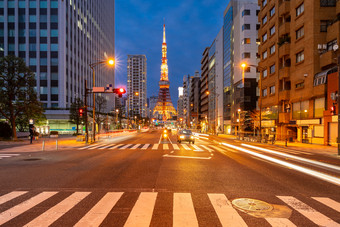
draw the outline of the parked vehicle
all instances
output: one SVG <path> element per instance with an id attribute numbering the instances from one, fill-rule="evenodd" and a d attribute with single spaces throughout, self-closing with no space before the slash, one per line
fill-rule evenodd
<path id="1" fill-rule="evenodd" d="M 191 130 L 186 130 L 186 129 L 184 130 L 180 130 L 177 135 L 177 139 L 178 143 L 181 143 L 183 141 L 188 141 L 190 145 L 190 141 L 193 145 L 195 142 L 195 140 Z"/>

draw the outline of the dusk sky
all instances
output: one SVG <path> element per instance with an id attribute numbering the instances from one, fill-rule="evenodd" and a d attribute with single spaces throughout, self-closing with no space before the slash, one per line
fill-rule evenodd
<path id="1" fill-rule="evenodd" d="M 204 49 L 211 44 L 221 28 L 223 23 L 223 13 L 229 1 L 230 0 L 120 0 L 115 0 L 115 18 L 116 28 L 115 32 L 116 44 L 115 42 L 117 64 L 116 67 L 116 86 L 122 85 L 126 87 L 127 81 L 127 54 L 142 54 L 147 56 L 147 96 L 158 95 L 159 88 L 158 83 L 160 79 L 161 53 L 163 21 L 165 19 L 168 50 L 168 63 L 169 69 L 170 91 L 173 104 L 177 108 L 178 87 L 183 85 L 183 76 L 188 74 L 193 75 L 197 69 L 200 73 L 200 63 Z"/>

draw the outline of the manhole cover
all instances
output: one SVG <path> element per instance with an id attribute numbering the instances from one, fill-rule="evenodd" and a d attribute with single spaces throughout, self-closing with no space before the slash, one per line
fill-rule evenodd
<path id="1" fill-rule="evenodd" d="M 232 203 L 235 207 L 245 211 L 259 212 L 260 211 L 270 211 L 273 209 L 272 205 L 269 204 L 263 201 L 258 200 L 254 199 L 246 198 L 241 198 L 237 199 L 233 199 Z"/>
<path id="2" fill-rule="evenodd" d="M 23 159 L 23 161 L 37 161 L 42 159 L 39 158 L 30 158 L 26 159 Z"/>

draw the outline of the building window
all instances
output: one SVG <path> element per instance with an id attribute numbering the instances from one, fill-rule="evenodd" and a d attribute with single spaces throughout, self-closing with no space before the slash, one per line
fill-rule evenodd
<path id="1" fill-rule="evenodd" d="M 275 32 L 275 24 L 274 26 L 270 28 L 270 35 L 272 36 Z"/>
<path id="2" fill-rule="evenodd" d="M 29 29 L 29 37 L 36 37 L 36 29 Z"/>
<path id="3" fill-rule="evenodd" d="M 251 71 L 250 67 L 246 67 L 244 70 L 244 72 L 251 72 Z"/>
<path id="4" fill-rule="evenodd" d="M 296 31 L 296 39 L 298 39 L 304 36 L 304 27 L 302 27 Z"/>
<path id="5" fill-rule="evenodd" d="M 47 44 L 40 44 L 40 51 L 47 51 Z"/>
<path id="6" fill-rule="evenodd" d="M 242 58 L 245 59 L 246 58 L 250 58 L 250 52 L 245 52 L 243 53 L 242 54 Z"/>
<path id="7" fill-rule="evenodd" d="M 266 51 L 262 53 L 262 56 L 263 60 L 267 58 L 267 51 Z"/>
<path id="8" fill-rule="evenodd" d="M 250 30 L 250 24 L 243 24 L 242 27 L 242 31 L 246 30 Z"/>
<path id="9" fill-rule="evenodd" d="M 258 16 L 258 15 L 260 11 L 261 10 L 256 10 L 256 16 Z"/>
<path id="10" fill-rule="evenodd" d="M 323 113 L 325 109 L 325 98 L 323 97 L 321 98 L 319 98 L 315 99 L 314 104 L 314 117 L 317 118 L 321 118 L 323 117 Z"/>
<path id="11" fill-rule="evenodd" d="M 41 0 L 40 3 L 40 8 L 47 8 L 47 1 L 43 0 Z"/>
<path id="12" fill-rule="evenodd" d="M 51 29 L 50 34 L 51 32 L 51 37 L 58 37 L 58 29 Z"/>
<path id="13" fill-rule="evenodd" d="M 248 9 L 246 9 L 242 11 L 242 17 L 248 15 L 250 15 L 250 10 Z"/>
<path id="14" fill-rule="evenodd" d="M 303 13 L 304 11 L 304 3 L 301 4 L 301 5 L 296 8 L 296 15 L 297 17 Z"/>
<path id="15" fill-rule="evenodd" d="M 303 88 L 304 86 L 304 82 L 299 82 L 301 83 L 297 83 L 295 86 L 296 89 Z"/>
<path id="16" fill-rule="evenodd" d="M 275 72 L 275 65 L 274 63 L 271 67 L 270 65 L 270 74 L 276 73 Z"/>
<path id="17" fill-rule="evenodd" d="M 267 0 L 263 0 L 262 3 L 262 7 L 266 6 L 267 4 Z"/>
<path id="18" fill-rule="evenodd" d="M 265 97 L 267 96 L 267 89 L 263 89 L 262 92 L 262 96 Z"/>
<path id="19" fill-rule="evenodd" d="M 36 1 L 29 1 L 29 7 L 32 8 L 36 8 Z"/>
<path id="20" fill-rule="evenodd" d="M 265 42 L 267 39 L 267 33 L 265 33 L 262 37 L 262 42 Z"/>
<path id="21" fill-rule="evenodd" d="M 270 47 L 270 54 L 274 54 L 275 52 L 275 43 L 274 45 Z"/>
<path id="22" fill-rule="evenodd" d="M 293 119 L 304 119 L 308 118 L 309 102 L 309 100 L 307 100 L 305 101 L 293 103 L 293 107 L 292 114 Z"/>
<path id="23" fill-rule="evenodd" d="M 275 13 L 275 6 L 271 8 L 273 9 L 270 10 L 270 17 L 272 17 Z"/>
<path id="24" fill-rule="evenodd" d="M 40 37 L 47 37 L 47 29 L 41 29 L 40 32 Z"/>
<path id="25" fill-rule="evenodd" d="M 270 88 L 270 92 L 271 96 L 273 94 L 275 94 L 275 86 L 271 86 Z"/>
<path id="26" fill-rule="evenodd" d="M 336 5 L 336 0 L 320 0 L 320 7 L 335 7 Z"/>
<path id="27" fill-rule="evenodd" d="M 262 77 L 265 78 L 267 77 L 267 69 L 266 69 L 262 71 Z"/>
<path id="28" fill-rule="evenodd" d="M 251 39 L 249 38 L 245 38 L 242 40 L 242 44 L 250 44 L 251 43 Z"/>
<path id="29" fill-rule="evenodd" d="M 332 51 L 334 46 L 337 45 L 337 39 L 334 39 L 334 40 L 327 43 L 327 49 L 328 51 Z"/>
<path id="30" fill-rule="evenodd" d="M 304 61 L 304 51 L 302 51 L 296 54 L 296 63 L 298 63 Z"/>
<path id="31" fill-rule="evenodd" d="M 320 32 L 327 32 L 328 25 L 329 26 L 330 26 L 332 22 L 328 20 L 321 20 L 320 23 Z"/>
<path id="32" fill-rule="evenodd" d="M 267 16 L 266 16 L 262 18 L 262 25 L 266 24 L 267 22 Z"/>

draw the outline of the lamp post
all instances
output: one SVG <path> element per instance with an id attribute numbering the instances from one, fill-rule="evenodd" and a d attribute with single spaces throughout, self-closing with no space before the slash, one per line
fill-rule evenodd
<path id="1" fill-rule="evenodd" d="M 236 111 L 238 111 L 238 135 L 240 139 L 241 125 L 240 126 L 241 121 L 240 115 L 241 113 L 241 109 L 240 108 Z"/>
<path id="2" fill-rule="evenodd" d="M 260 74 L 258 83 L 259 91 L 259 111 L 259 120 L 260 142 L 262 141 L 262 83 L 261 74 Z M 246 63 L 242 63 L 241 66 L 243 69 L 243 73 L 242 78 L 244 81 L 244 71 L 247 66 L 251 67 L 255 67 L 256 69 L 260 69 L 261 71 L 265 71 L 263 70 L 267 69 L 260 66 L 254 65 L 247 65 Z"/>
<path id="3" fill-rule="evenodd" d="M 110 60 L 96 62 L 94 63 L 89 64 L 90 69 L 91 68 L 93 75 L 93 87 L 95 87 L 95 72 L 94 68 L 99 65 L 104 64 L 114 65 L 115 63 L 116 62 L 112 59 L 108 59 Z M 95 142 L 95 133 L 96 129 L 95 112 L 95 94 L 93 91 L 93 142 Z"/>
<path id="4" fill-rule="evenodd" d="M 118 119 L 119 109 L 116 109 L 116 126 L 118 130 Z"/>

